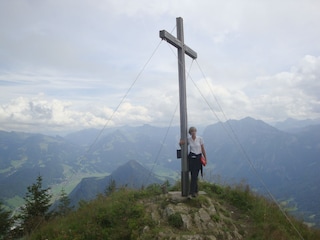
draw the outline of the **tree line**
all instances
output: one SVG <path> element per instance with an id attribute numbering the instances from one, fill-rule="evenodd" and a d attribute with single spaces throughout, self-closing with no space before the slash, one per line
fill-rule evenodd
<path id="1" fill-rule="evenodd" d="M 43 188 L 42 183 L 42 176 L 39 175 L 37 178 L 35 183 L 27 187 L 27 191 L 24 198 L 25 204 L 21 207 L 19 213 L 13 216 L 12 212 L 5 209 L 4 205 L 0 200 L 0 240 L 5 239 L 15 239 L 29 234 L 41 224 L 42 222 L 54 217 L 64 215 L 71 211 L 73 207 L 70 207 L 70 200 L 67 195 L 63 188 L 61 192 L 57 207 L 54 210 L 50 211 L 49 210 L 52 205 L 52 195 L 50 192 L 51 188 Z"/>

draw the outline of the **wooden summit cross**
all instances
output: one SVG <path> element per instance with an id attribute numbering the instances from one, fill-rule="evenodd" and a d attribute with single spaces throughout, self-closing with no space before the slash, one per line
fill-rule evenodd
<path id="1" fill-rule="evenodd" d="M 176 38 L 165 30 L 161 30 L 159 34 L 161 39 L 165 40 L 177 48 L 178 52 L 178 61 L 179 83 L 179 87 L 180 109 L 180 129 L 181 137 L 185 142 L 185 144 L 181 145 L 181 182 L 182 196 L 188 196 L 189 192 L 189 183 L 188 160 L 187 129 L 187 114 L 186 91 L 186 86 L 185 63 L 185 54 L 196 60 L 198 54 L 190 48 L 184 44 L 183 21 L 181 17 L 176 18 L 177 32 L 177 38 Z"/>

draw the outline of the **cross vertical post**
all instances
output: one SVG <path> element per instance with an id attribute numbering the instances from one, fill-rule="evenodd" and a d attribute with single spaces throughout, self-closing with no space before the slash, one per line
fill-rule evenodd
<path id="1" fill-rule="evenodd" d="M 185 60 L 185 54 L 196 60 L 198 54 L 186 45 L 184 43 L 183 18 L 179 17 L 176 19 L 177 31 L 177 38 L 176 38 L 165 30 L 161 30 L 159 34 L 161 39 L 165 40 L 177 48 L 178 52 L 178 62 L 179 84 L 179 88 L 180 110 L 180 133 L 181 139 L 185 141 L 185 144 L 181 146 L 181 184 L 182 196 L 188 196 L 189 192 L 189 182 L 188 159 L 188 150 L 187 139 L 188 135 L 187 128 L 187 110 L 186 87 Z"/>

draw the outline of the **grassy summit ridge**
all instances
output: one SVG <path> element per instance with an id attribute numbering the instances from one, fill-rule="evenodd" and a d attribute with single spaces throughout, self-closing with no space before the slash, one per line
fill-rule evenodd
<path id="1" fill-rule="evenodd" d="M 60 216 L 41 224 L 27 239 L 86 239 L 90 240 L 99 239 L 207 239 L 284 239 L 320 239 L 320 231 L 309 228 L 300 221 L 290 217 L 291 224 L 275 204 L 253 193 L 245 186 L 222 186 L 201 181 L 199 188 L 207 193 L 191 200 L 185 199 L 173 199 L 170 194 L 163 194 L 161 185 L 151 185 L 143 189 L 137 190 L 122 188 L 107 195 L 100 195 L 95 199 L 89 202 L 81 202 L 80 207 L 76 210 L 64 216 Z M 180 186 L 178 182 L 175 186 L 170 187 L 169 191 L 178 191 Z"/>

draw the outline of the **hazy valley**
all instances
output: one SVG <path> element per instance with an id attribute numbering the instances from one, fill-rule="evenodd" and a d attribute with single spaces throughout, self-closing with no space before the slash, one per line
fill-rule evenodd
<path id="1" fill-rule="evenodd" d="M 176 151 L 179 147 L 179 127 L 174 127 L 169 129 L 145 125 L 138 127 L 130 127 L 126 126 L 114 129 L 106 129 L 100 137 L 99 130 L 90 129 L 70 134 L 64 137 L 14 132 L 0 132 L 0 197 L 11 210 L 22 204 L 27 187 L 33 183 L 38 175 L 43 175 L 44 186 L 50 186 L 56 196 L 63 187 L 74 201 L 81 199 L 90 199 L 98 193 L 104 190 L 110 179 L 114 179 L 119 185 L 126 185 L 137 188 L 156 182 L 160 183 L 167 180 L 173 182 L 180 178 L 180 160 L 176 158 Z M 320 124 L 296 126 L 298 122 L 290 129 L 289 124 L 281 125 L 276 128 L 261 121 L 250 118 L 246 118 L 238 121 L 232 120 L 225 123 L 218 123 L 205 127 L 203 132 L 197 133 L 204 137 L 209 162 L 205 170 L 204 179 L 211 182 L 217 182 L 231 184 L 243 181 L 256 191 L 268 197 L 268 190 L 284 207 L 289 209 L 306 221 L 320 226 L 320 191 L 319 187 L 320 177 L 318 173 L 320 166 Z M 90 188 L 91 192 L 82 191 Z"/>

